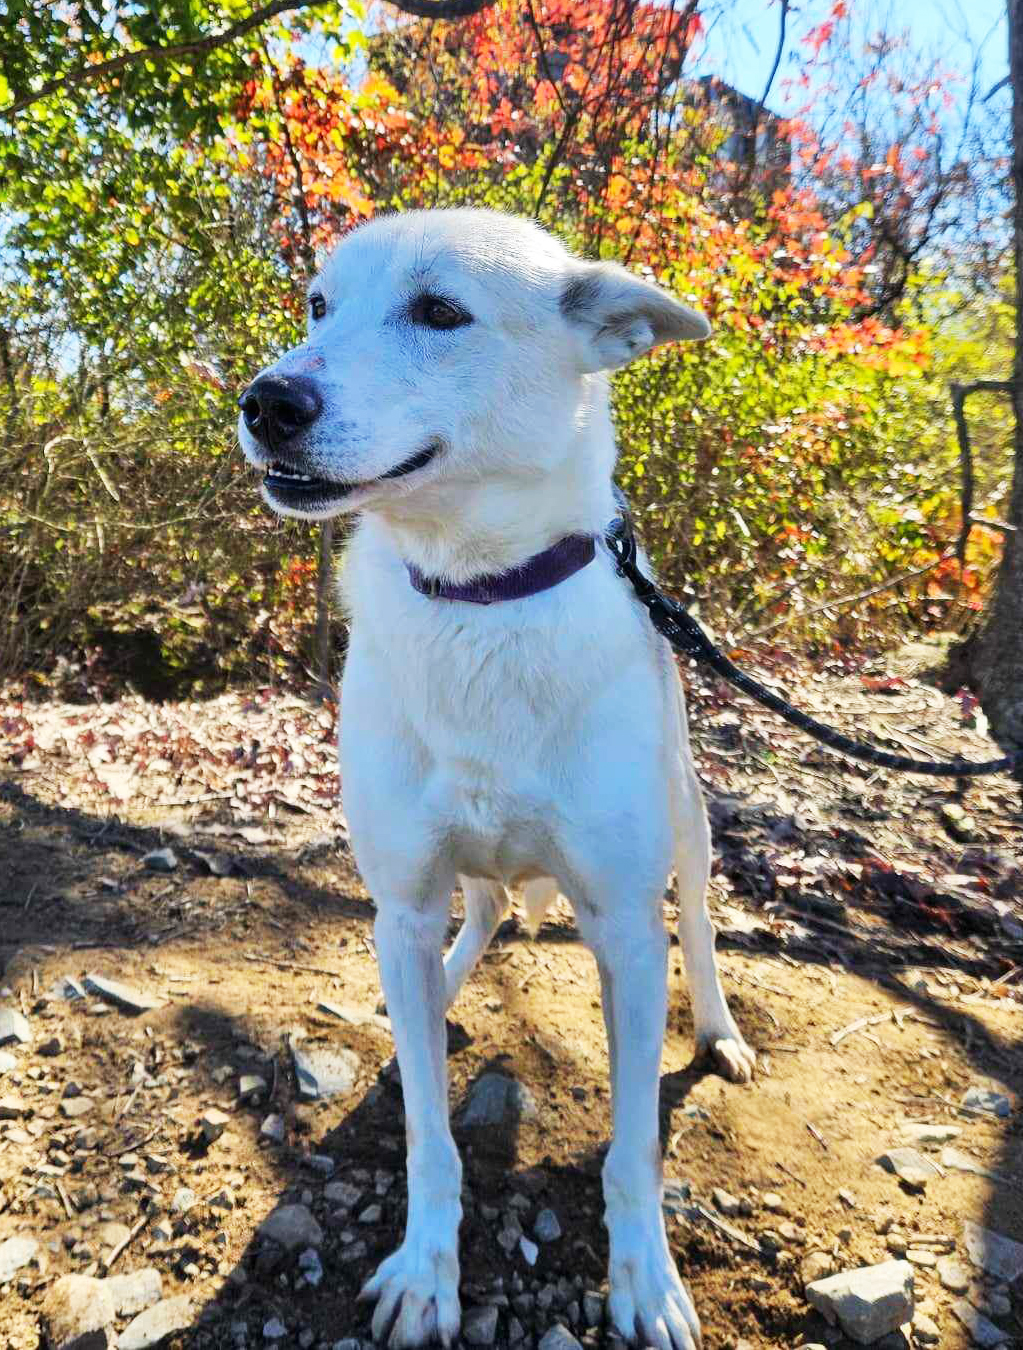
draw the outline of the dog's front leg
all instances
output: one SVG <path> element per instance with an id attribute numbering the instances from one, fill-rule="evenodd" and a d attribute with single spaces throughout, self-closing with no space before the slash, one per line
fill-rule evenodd
<path id="1" fill-rule="evenodd" d="M 680 1279 L 667 1243 L 662 1207 L 662 1179 L 658 1129 L 659 1074 L 666 1019 L 667 937 L 659 914 L 654 905 L 622 920 L 578 913 L 584 936 L 597 958 L 611 1062 L 613 1138 L 603 1169 L 606 1225 L 609 1233 L 609 1312 L 614 1325 L 625 1339 L 662 1350 L 692 1350 L 700 1344 L 699 1322 L 687 1290 Z"/>
<path id="2" fill-rule="evenodd" d="M 397 1350 L 437 1339 L 450 1346 L 460 1329 L 458 1235 L 461 1213 L 461 1163 L 450 1131 L 447 1092 L 444 971 L 441 957 L 447 911 L 424 913 L 403 904 L 382 904 L 374 927 L 380 972 L 397 1051 L 406 1111 L 408 1211 L 405 1240 L 363 1287 L 360 1297 L 378 1299 L 372 1325 L 374 1339 Z"/>

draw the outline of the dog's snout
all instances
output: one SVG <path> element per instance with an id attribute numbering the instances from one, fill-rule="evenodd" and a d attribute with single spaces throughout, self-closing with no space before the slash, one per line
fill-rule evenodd
<path id="1" fill-rule="evenodd" d="M 258 439 L 268 444 L 283 445 L 316 420 L 322 408 L 322 402 L 315 383 L 305 376 L 263 375 L 253 382 L 240 398 L 239 404 L 246 427 Z"/>

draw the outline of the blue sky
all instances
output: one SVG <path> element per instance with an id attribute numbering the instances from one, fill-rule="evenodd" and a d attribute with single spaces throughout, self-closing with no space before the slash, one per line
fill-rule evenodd
<path id="1" fill-rule="evenodd" d="M 914 48 L 921 48 L 940 56 L 947 67 L 968 72 L 978 51 L 980 55 L 981 84 L 985 93 L 1007 72 L 1007 25 L 1005 0 L 893 0 L 879 5 L 868 0 L 848 0 L 851 13 L 868 10 L 887 31 L 909 30 Z M 697 64 L 697 73 L 715 72 L 743 93 L 760 96 L 775 55 L 778 34 L 779 0 L 725 0 L 721 7 L 728 12 L 710 29 L 706 51 Z M 768 102 L 777 112 L 785 110 L 780 81 L 797 70 L 793 55 L 794 41 L 806 28 L 827 17 L 831 0 L 807 0 L 789 20 L 789 41 Z"/>

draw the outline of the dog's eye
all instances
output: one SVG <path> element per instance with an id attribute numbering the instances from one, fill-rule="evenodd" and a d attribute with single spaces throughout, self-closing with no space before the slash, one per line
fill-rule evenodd
<path id="1" fill-rule="evenodd" d="M 447 330 L 466 325 L 472 322 L 472 317 L 459 307 L 439 297 L 430 295 L 422 295 L 415 300 L 411 308 L 411 317 L 414 322 L 436 330 Z"/>
<path id="2" fill-rule="evenodd" d="M 309 308 L 311 316 L 314 321 L 321 320 L 324 316 L 327 308 L 325 298 L 318 293 L 311 296 L 309 300 Z"/>

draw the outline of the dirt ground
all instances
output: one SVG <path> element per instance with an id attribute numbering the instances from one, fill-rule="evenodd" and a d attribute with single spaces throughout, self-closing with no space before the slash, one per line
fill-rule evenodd
<path id="1" fill-rule="evenodd" d="M 172 1347 L 325 1346 L 369 1335 L 370 1309 L 353 1301 L 361 1282 L 401 1238 L 405 1208 L 403 1112 L 387 1022 L 373 1013 L 379 996 L 372 941 L 373 907 L 355 872 L 336 805 L 332 708 L 259 690 L 194 704 L 28 702 L 9 690 L 0 717 L 0 1008 L 24 1013 L 32 1040 L 2 1048 L 15 1062 L 0 1074 L 0 1240 L 28 1235 L 39 1249 L 0 1289 L 0 1346 L 25 1350 L 41 1345 L 40 1305 L 57 1275 L 159 1270 L 164 1298 L 190 1296 L 187 1324 L 162 1343 Z M 1023 872 L 1019 786 L 1000 777 L 959 789 L 850 766 L 713 685 L 689 680 L 695 741 L 714 826 L 716 862 L 710 897 L 727 995 L 761 1062 L 754 1086 L 730 1085 L 692 1062 L 691 1017 L 675 944 L 661 1098 L 669 1237 L 702 1318 L 707 1347 L 850 1345 L 803 1298 L 804 1262 L 843 1271 L 912 1251 L 916 1305 L 937 1324 L 942 1345 L 970 1344 L 932 1260 L 949 1252 L 969 1270 L 968 1296 L 1013 1341 L 1023 1337 L 1023 1291 L 995 1283 L 970 1264 L 962 1234 L 969 1219 L 1023 1242 Z M 538 1116 L 480 1130 L 456 1124 L 468 1196 L 461 1236 L 463 1307 L 497 1306 L 496 1345 L 533 1346 L 559 1320 L 590 1347 L 611 1342 L 604 1326 L 587 1327 L 585 1292 L 607 1290 L 599 1172 L 609 1133 L 606 1052 L 595 967 L 562 906 L 532 942 L 513 915 L 452 1011 L 448 1038 L 454 1118 L 484 1072 L 514 1076 L 536 1098 Z M 802 703 L 901 750 L 946 749 L 985 759 L 993 752 L 967 703 L 941 694 L 922 673 L 935 653 L 918 646 L 880 664 L 810 668 L 762 654 L 759 672 L 799 690 Z M 907 1121 L 955 1125 L 958 1163 L 941 1163 L 923 1192 L 913 1193 L 876 1160 L 905 1139 Z M 354 1087 L 329 1099 L 302 1099 L 291 1059 L 293 1046 L 347 1048 L 358 1057 Z M 303 1204 L 319 1223 L 318 1259 L 283 1250 L 256 1230 L 282 1203 Z M 91 991 L 68 999 L 61 978 L 113 977 L 160 1004 L 136 1014 Z M 535 1265 L 513 1238 L 551 1208 L 562 1236 L 539 1242 Z M 969 1087 L 991 1088 L 1008 1098 L 1008 1116 L 957 1109 Z M 739 1200 L 739 1214 L 722 1222 L 715 1187 Z M 145 855 L 169 846 L 177 865 L 158 871 Z"/>

